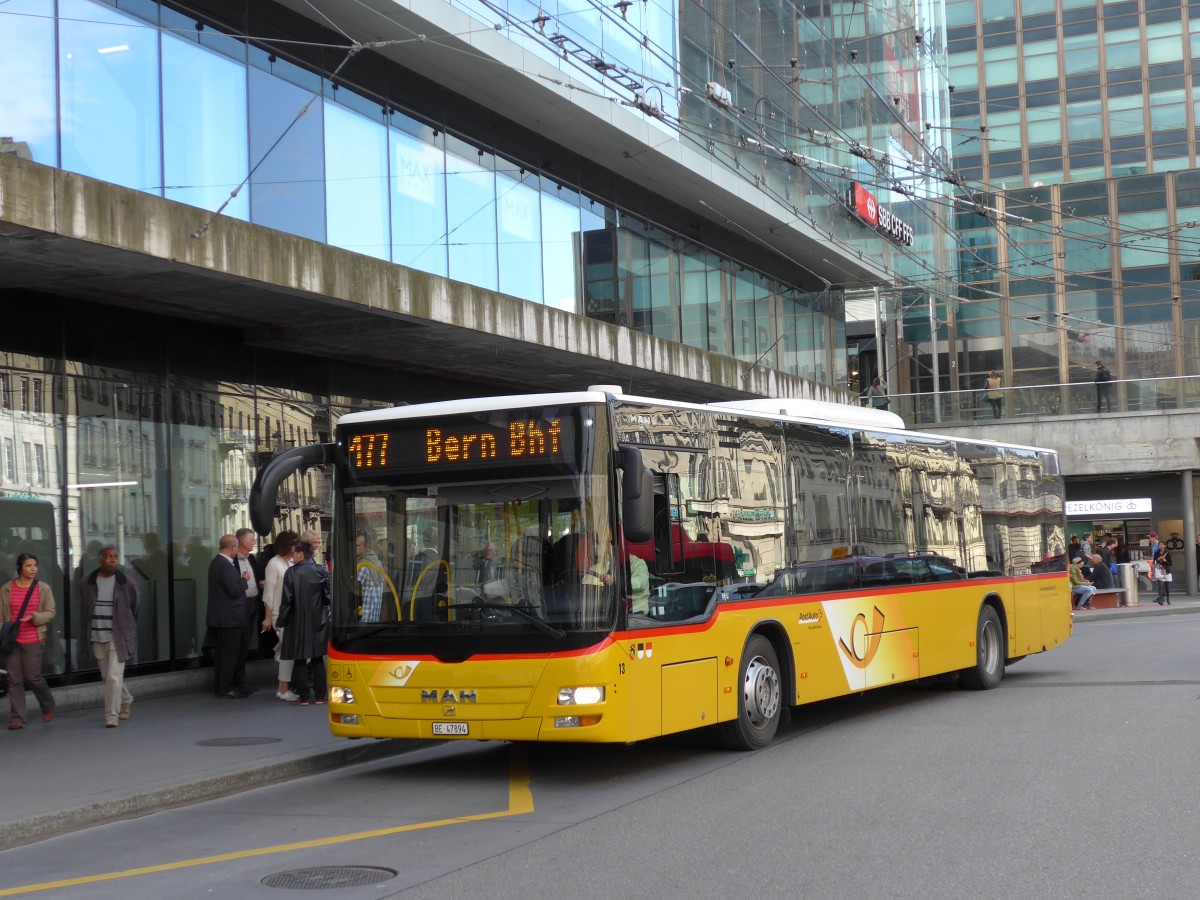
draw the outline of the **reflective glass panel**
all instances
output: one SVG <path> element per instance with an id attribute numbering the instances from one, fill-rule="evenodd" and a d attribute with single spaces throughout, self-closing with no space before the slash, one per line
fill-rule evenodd
<path id="1" fill-rule="evenodd" d="M 544 285 L 544 303 L 571 312 L 581 312 L 579 301 L 580 218 L 578 194 L 568 189 L 546 184 L 541 195 L 542 245 L 542 261 Z"/>
<path id="2" fill-rule="evenodd" d="M 381 121 L 373 121 L 334 103 L 326 102 L 325 108 L 326 198 L 328 243 L 356 252 L 385 259 L 390 257 L 389 218 L 387 180 L 387 130 Z"/>
<path id="3" fill-rule="evenodd" d="M 159 94 L 159 43 L 157 31 L 108 7 L 82 0 L 61 0 L 59 57 L 62 135 L 62 167 L 97 179 L 153 193 L 161 193 Z"/>
<path id="4" fill-rule="evenodd" d="M 502 160 L 499 164 L 496 180 L 499 239 L 498 254 L 500 292 L 536 302 L 542 302 L 542 284 L 541 207 L 537 175 Z"/>
<path id="5" fill-rule="evenodd" d="M 168 198 L 213 211 L 229 200 L 222 214 L 245 220 L 249 215 L 249 191 L 243 189 L 234 199 L 229 196 L 249 174 L 245 66 L 188 41 L 164 32 L 162 40 L 163 68 L 163 131 L 165 194 Z"/>
<path id="6" fill-rule="evenodd" d="M 3 458 L 0 477 L 0 584 L 9 582 L 16 575 L 16 559 L 20 553 L 33 553 L 39 562 L 38 579 L 49 585 L 60 612 L 48 626 L 42 668 L 46 674 L 64 672 L 69 645 L 63 571 L 68 547 L 61 532 L 62 506 L 60 461 L 64 435 L 57 407 L 58 379 L 44 372 L 41 358 L 5 353 L 0 371 L 0 425 Z"/>
<path id="7" fill-rule="evenodd" d="M 250 131 L 250 158 L 254 173 L 251 179 L 251 216 L 254 223 L 319 241 L 326 240 L 323 134 L 323 103 L 310 92 L 256 67 L 249 67 Z"/>
<path id="8" fill-rule="evenodd" d="M 497 267 L 496 188 L 493 156 L 484 151 L 477 150 L 464 142 L 447 137 L 446 193 L 449 278 L 492 290 L 498 289 Z"/>
<path id="9" fill-rule="evenodd" d="M 0 6 L 0 85 L 4 86 L 0 94 L 0 135 L 27 144 L 32 160 L 48 165 L 58 165 L 53 6 L 52 0 L 13 0 Z"/>
<path id="10" fill-rule="evenodd" d="M 391 161 L 392 258 L 395 263 L 445 277 L 447 271 L 446 246 L 445 162 L 441 138 L 436 130 L 405 117 L 395 115 L 389 134 Z"/>

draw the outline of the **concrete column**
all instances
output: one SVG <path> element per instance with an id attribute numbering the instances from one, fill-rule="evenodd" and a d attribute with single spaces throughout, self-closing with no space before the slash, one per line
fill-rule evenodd
<path id="1" fill-rule="evenodd" d="M 1189 469 L 1185 469 L 1181 476 L 1181 484 L 1184 536 L 1185 547 L 1184 552 L 1186 571 L 1187 594 L 1192 595 L 1199 594 L 1196 564 L 1196 528 L 1195 505 L 1193 490 L 1193 472 Z"/>

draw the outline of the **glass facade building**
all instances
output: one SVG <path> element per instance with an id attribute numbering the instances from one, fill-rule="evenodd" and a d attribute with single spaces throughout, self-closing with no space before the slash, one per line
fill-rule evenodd
<path id="1" fill-rule="evenodd" d="M 7 0 L 0 7 L 0 128 L 6 149 L 44 164 L 463 283 L 586 316 L 828 385 L 845 385 L 843 288 L 862 277 L 839 276 L 814 289 L 813 260 L 791 258 L 771 242 L 775 232 L 800 224 L 817 234 L 830 273 L 848 258 L 861 259 L 919 285 L 953 262 L 945 194 L 945 77 L 926 39 L 942 29 L 941 5 L 655 0 L 633 4 L 428 1 L 460 13 L 616 105 L 641 112 L 655 140 L 697 153 L 777 218 L 760 233 L 713 214 L 700 241 L 669 193 L 638 192 L 575 152 L 544 159 L 528 135 L 496 123 L 416 72 L 379 60 L 344 79 L 345 45 L 259 37 L 215 16 L 221 12 L 261 24 L 260 12 L 274 10 L 299 34 L 294 13 L 272 4 L 161 3 L 150 0 Z M 376 370 L 365 374 L 284 348 L 223 352 L 221 334 L 189 320 L 122 315 L 121 309 L 55 297 L 39 294 L 23 330 L 0 334 L 0 572 L 18 552 L 34 549 L 63 604 L 47 653 L 47 671 L 62 678 L 91 677 L 95 668 L 80 620 L 78 584 L 102 546 L 112 544 L 143 592 L 138 670 L 192 664 L 203 644 L 207 565 L 220 535 L 247 524 L 246 499 L 256 468 L 275 451 L 325 437 L 340 414 L 413 396 Z M 283 488 L 278 527 L 327 528 L 327 488 L 316 471 Z M 864 186 L 912 228 L 912 246 L 885 237 L 851 213 L 845 197 L 852 183 Z"/>
<path id="2" fill-rule="evenodd" d="M 12 88 L 0 102 L 0 133 L 26 145 L 34 160 L 490 290 L 640 330 L 661 338 L 767 365 L 827 384 L 842 384 L 845 374 L 840 289 L 813 292 L 654 222 L 652 208 L 630 210 L 582 188 L 587 173 L 544 170 L 539 159 L 525 159 L 485 139 L 448 109 L 412 114 L 402 85 L 389 94 L 348 85 L 165 5 L 129 0 L 13 0 L 0 11 L 0 79 Z M 750 168 L 739 159 L 741 142 L 761 129 L 731 110 L 719 111 L 724 137 L 712 143 L 710 114 L 688 105 L 673 136 L 704 147 L 796 211 L 873 258 L 885 254 L 882 239 L 846 218 L 841 197 L 851 163 L 861 179 L 877 177 L 846 141 L 819 148 L 798 136 L 808 108 L 832 115 L 846 106 L 840 97 L 867 72 L 842 73 L 843 84 L 834 90 L 828 38 L 815 37 L 834 24 L 827 14 L 808 36 L 795 29 L 779 52 L 802 55 L 816 84 L 773 126 L 780 147 L 789 142 L 823 165 L 806 168 L 763 156 Z M 631 42 L 624 28 L 575 31 L 582 18 L 561 12 L 573 48 L 595 45 L 652 85 L 675 63 L 681 14 L 674 4 L 647 3 L 629 11 L 650 38 Z M 692 98 L 716 77 L 716 54 L 735 51 L 730 31 L 714 28 L 709 12 L 693 32 L 684 27 Z M 882 110 L 836 123 L 851 140 L 889 142 Z M 510 30 L 513 39 L 564 65 L 556 46 Z M 759 74 L 760 113 L 785 105 Z M 915 99 L 917 68 L 896 63 L 895 72 Z M 459 5 L 488 22 L 496 13 L 471 3 Z M 736 86 L 738 103 L 750 103 L 750 88 Z M 528 4 L 509 4 L 513 15 L 529 13 Z"/>
<path id="3" fill-rule="evenodd" d="M 954 162 L 969 187 L 957 214 L 959 295 L 967 300 L 939 308 L 942 390 L 978 389 L 991 369 L 1003 373 L 1008 387 L 1092 381 L 1095 360 L 1103 360 L 1118 380 L 1200 375 L 1199 243 L 1200 175 L 1196 153 L 1200 97 L 1196 92 L 1195 58 L 1200 47 L 1200 3 L 1163 0 L 1099 3 L 1089 0 L 1021 0 L 1006 6 L 956 0 L 946 4 L 948 61 L 955 142 Z M 928 321 L 910 321 L 905 330 L 909 342 L 928 342 Z M 927 368 L 913 369 L 912 392 L 928 392 L 934 387 Z M 1185 405 L 1200 403 L 1200 388 L 1184 382 Z"/>

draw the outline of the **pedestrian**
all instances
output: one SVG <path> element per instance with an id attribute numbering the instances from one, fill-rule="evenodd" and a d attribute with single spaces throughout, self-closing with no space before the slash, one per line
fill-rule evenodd
<path id="1" fill-rule="evenodd" d="M 139 595 L 135 583 L 118 569 L 118 553 L 113 546 L 104 546 L 98 554 L 99 568 L 85 579 L 81 591 L 84 618 L 93 653 L 98 663 L 104 686 L 105 727 L 116 728 L 119 721 L 130 717 L 133 698 L 123 679 L 126 662 L 137 653 L 137 619 L 139 608 Z"/>
<path id="2" fill-rule="evenodd" d="M 1091 559 L 1092 565 L 1091 584 L 1095 587 L 1097 591 L 1111 589 L 1115 586 L 1109 564 L 1105 563 L 1100 553 L 1094 553 Z"/>
<path id="3" fill-rule="evenodd" d="M 299 541 L 305 541 L 311 544 L 312 548 L 312 560 L 318 567 L 325 568 L 328 572 L 329 568 L 328 560 L 324 563 L 318 558 L 322 548 L 322 538 L 320 532 L 313 530 L 305 530 L 299 534 Z"/>
<path id="4" fill-rule="evenodd" d="M 875 377 L 863 395 L 866 400 L 868 405 L 872 408 L 886 410 L 890 407 L 886 386 L 879 377 Z"/>
<path id="5" fill-rule="evenodd" d="M 292 674 L 292 682 L 301 706 L 306 706 L 313 702 L 320 704 L 327 702 L 326 674 L 324 656 L 327 650 L 330 615 L 330 577 L 328 571 L 314 562 L 312 542 L 300 538 L 293 555 L 294 565 L 284 574 L 281 604 L 277 621 L 284 631 L 281 640 L 281 658 L 295 661 Z"/>
<path id="6" fill-rule="evenodd" d="M 1113 378 L 1110 372 L 1100 360 L 1095 363 L 1096 372 L 1094 380 L 1096 389 L 1096 413 L 1100 415 L 1102 402 L 1105 406 L 1107 412 L 1112 412 L 1110 390 L 1110 384 Z"/>
<path id="7" fill-rule="evenodd" d="M 254 567 L 252 556 L 257 540 L 255 532 L 249 528 L 240 528 L 235 533 L 237 544 L 237 551 L 235 557 L 239 573 L 245 582 L 246 592 L 245 608 L 246 612 L 245 634 L 243 636 L 244 652 L 240 654 L 240 662 L 234 676 L 235 689 L 249 693 L 254 692 L 247 690 L 245 680 L 245 665 L 249 652 L 256 644 L 263 620 L 263 605 L 261 599 L 262 582 Z"/>
<path id="8" fill-rule="evenodd" d="M 992 409 L 993 416 L 996 420 L 1001 417 L 1002 393 L 1001 389 L 1003 385 L 1002 377 L 996 370 L 992 370 L 989 374 L 986 380 L 986 391 L 985 396 Z"/>
<path id="9" fill-rule="evenodd" d="M 206 620 L 208 628 L 213 631 L 214 661 L 214 690 L 216 697 L 224 699 L 244 699 L 250 693 L 237 687 L 235 681 L 236 673 L 240 670 L 244 672 L 246 611 L 246 578 L 242 576 L 237 559 L 237 539 L 232 533 L 220 537 L 219 551 L 208 566 L 208 602 Z"/>
<path id="10" fill-rule="evenodd" d="M 1154 558 L 1151 569 L 1157 592 L 1155 602 L 1159 605 L 1171 605 L 1170 598 L 1170 586 L 1173 579 L 1172 573 L 1173 559 L 1169 550 L 1161 544 Z"/>
<path id="11" fill-rule="evenodd" d="M 26 686 L 32 691 L 39 704 L 43 722 L 49 723 L 55 715 L 55 699 L 41 674 L 47 626 L 55 617 L 56 609 L 52 591 L 46 583 L 37 580 L 39 566 L 37 556 L 31 553 L 20 553 L 16 558 L 16 578 L 0 587 L 0 622 L 11 623 L 17 627 L 16 644 L 7 657 L 5 665 L 8 671 L 10 710 L 8 730 L 21 730 L 26 722 Z"/>
<path id="12" fill-rule="evenodd" d="M 359 603 L 361 622 L 376 623 L 383 621 L 383 598 L 385 587 L 385 571 L 381 561 L 372 548 L 372 542 L 369 532 L 364 530 L 357 533 L 355 538 L 356 558 L 356 579 L 359 591 Z"/>
<path id="13" fill-rule="evenodd" d="M 1091 597 L 1095 594 L 1096 588 L 1085 579 L 1082 572 L 1083 557 L 1077 556 L 1072 559 L 1069 569 L 1070 589 L 1072 597 L 1072 609 L 1091 609 Z"/>
<path id="14" fill-rule="evenodd" d="M 287 702 L 299 701 L 299 696 L 290 689 L 294 661 L 281 657 L 283 630 L 278 623 L 278 615 L 282 598 L 283 577 L 293 564 L 292 558 L 298 538 L 295 532 L 286 530 L 279 533 L 272 545 L 275 555 L 267 564 L 263 592 L 265 608 L 263 631 L 273 630 L 277 638 L 274 653 L 278 671 L 277 699 Z"/>

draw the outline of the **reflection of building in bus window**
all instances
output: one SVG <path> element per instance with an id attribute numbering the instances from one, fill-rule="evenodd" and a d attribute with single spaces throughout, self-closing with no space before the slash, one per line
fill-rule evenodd
<path id="1" fill-rule="evenodd" d="M 419 560 L 422 564 L 426 565 L 440 559 L 441 555 L 439 550 L 437 549 L 438 537 L 436 528 L 430 527 L 425 530 L 422 535 L 424 543 L 424 547 L 419 553 L 414 556 L 414 560 Z"/>
<path id="2" fill-rule="evenodd" d="M 646 562 L 639 557 L 631 554 L 628 558 L 630 578 L 631 612 L 646 615 L 649 609 L 649 570 Z"/>
<path id="3" fill-rule="evenodd" d="M 478 585 L 487 585 L 501 577 L 501 567 L 497 560 L 497 549 L 494 543 L 489 541 L 484 543 L 479 553 L 476 563 L 475 580 Z"/>
<path id="4" fill-rule="evenodd" d="M 551 555 L 548 542 L 544 541 L 537 526 L 531 526 L 525 529 L 521 537 L 513 543 L 510 557 L 506 564 L 510 592 L 516 600 L 540 608 L 544 602 L 544 587 L 547 576 L 546 565 Z"/>
<path id="5" fill-rule="evenodd" d="M 588 541 L 586 536 L 581 543 L 587 554 L 584 560 L 582 583 L 586 585 L 598 585 L 609 586 L 613 583 L 612 568 L 612 539 L 611 530 L 605 525 L 598 540 Z"/>

